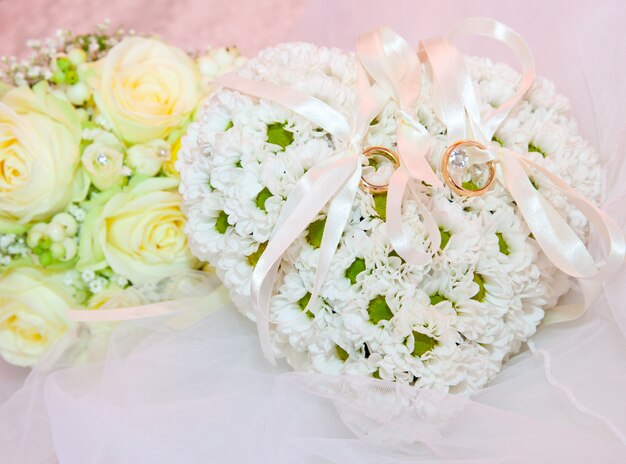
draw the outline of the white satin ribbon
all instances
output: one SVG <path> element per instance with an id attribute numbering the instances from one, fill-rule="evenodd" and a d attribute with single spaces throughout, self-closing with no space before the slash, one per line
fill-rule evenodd
<path id="1" fill-rule="evenodd" d="M 329 203 L 328 212 L 321 244 L 314 285 L 307 308 L 315 303 L 348 220 L 352 209 L 362 173 L 362 143 L 371 122 L 381 111 L 390 98 L 397 100 L 400 109 L 398 113 L 398 153 L 401 163 L 390 180 L 387 202 L 387 224 L 392 245 L 401 257 L 414 264 L 424 264 L 430 260 L 430 256 L 413 248 L 403 234 L 401 222 L 401 207 L 403 196 L 411 178 L 422 180 L 434 186 L 442 185 L 425 158 L 428 151 L 427 130 L 407 114 L 419 95 L 420 87 L 421 65 L 415 53 L 405 41 L 391 30 L 382 28 L 360 37 L 357 46 L 358 79 L 356 108 L 350 121 L 335 109 L 315 98 L 291 88 L 254 80 L 231 74 L 218 78 L 215 84 L 256 97 L 276 102 L 307 118 L 334 136 L 340 142 L 336 154 L 307 171 L 286 200 L 271 237 L 252 274 L 251 297 L 256 314 L 260 342 L 268 361 L 275 363 L 270 341 L 269 324 L 270 303 L 279 266 L 283 255 L 287 249 Z M 440 237 L 436 223 L 419 200 L 416 193 L 412 192 L 418 204 L 431 241 L 431 245 L 438 248 Z"/>
<path id="2" fill-rule="evenodd" d="M 513 198 L 538 244 L 554 265 L 567 274 L 578 279 L 584 299 L 582 304 L 561 306 L 551 310 L 546 316 L 545 323 L 560 322 L 574 319 L 583 313 L 601 292 L 601 280 L 618 270 L 623 264 L 626 251 L 623 233 L 618 224 L 561 179 L 540 165 L 510 150 L 494 145 L 491 141 L 495 132 L 515 105 L 530 87 L 535 77 L 534 62 L 529 47 L 515 31 L 496 21 L 485 18 L 471 18 L 461 22 L 447 37 L 424 41 L 420 46 L 421 57 L 429 64 L 438 93 L 436 112 L 447 127 L 448 143 L 469 139 L 477 141 L 489 148 L 485 150 L 467 150 L 472 163 L 483 163 L 489 160 L 497 160 L 499 167 L 498 176 Z M 451 43 L 452 39 L 469 35 L 483 35 L 497 40 L 512 48 L 522 67 L 522 78 L 516 93 L 486 117 L 482 118 L 471 77 L 460 53 Z M 529 173 L 542 174 L 577 207 L 597 229 L 608 244 L 608 252 L 604 264 L 598 265 L 582 241 L 559 213 L 532 185 L 529 178 Z"/>
<path id="3" fill-rule="evenodd" d="M 418 179 L 434 187 L 443 187 L 441 182 L 429 165 L 426 156 L 430 148 L 430 137 L 426 128 L 410 115 L 420 94 L 421 86 L 421 64 L 416 54 L 405 40 L 389 29 L 381 28 L 372 33 L 359 36 L 358 45 L 359 70 L 369 78 L 369 85 L 381 85 L 398 104 L 397 121 L 397 151 L 401 161 L 399 168 L 394 172 L 389 182 L 386 213 L 388 237 L 393 248 L 408 263 L 420 266 L 431 261 L 431 255 L 415 248 L 402 230 L 401 209 L 406 190 L 410 185 L 410 179 Z M 440 245 L 440 236 L 437 224 L 412 187 L 412 196 L 422 216 L 427 236 L 430 240 L 432 249 L 438 249 Z"/>

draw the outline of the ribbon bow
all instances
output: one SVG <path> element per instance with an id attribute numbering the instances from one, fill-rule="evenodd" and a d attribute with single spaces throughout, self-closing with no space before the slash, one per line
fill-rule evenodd
<path id="1" fill-rule="evenodd" d="M 422 265 L 430 262 L 430 256 L 414 248 L 402 232 L 401 207 L 406 189 L 411 187 L 411 192 L 421 214 L 427 235 L 430 240 L 432 249 L 439 249 L 441 239 L 437 224 L 410 185 L 410 179 L 420 180 L 434 187 L 443 187 L 441 182 L 429 165 L 426 156 L 430 148 L 430 136 L 426 128 L 410 115 L 410 111 L 414 108 L 420 94 L 421 84 L 421 64 L 416 54 L 410 47 L 407 42 L 390 29 L 380 28 L 375 32 L 360 36 L 358 41 L 359 79 L 367 79 L 366 85 L 381 85 L 398 104 L 397 118 L 397 149 L 401 162 L 390 178 L 388 187 L 386 212 L 388 237 L 395 251 L 407 262 L 414 265 Z"/>
<path id="2" fill-rule="evenodd" d="M 359 37 L 357 49 L 358 80 L 356 106 L 351 122 L 342 114 L 320 100 L 291 88 L 229 74 L 217 79 L 216 84 L 256 97 L 276 102 L 299 114 L 330 133 L 340 142 L 339 147 L 332 156 L 308 170 L 298 182 L 284 204 L 270 239 L 252 274 L 251 297 L 257 316 L 257 324 L 261 346 L 269 361 L 275 363 L 270 341 L 269 326 L 270 301 L 282 255 L 322 210 L 329 203 L 328 212 L 320 249 L 313 290 L 306 310 L 317 298 L 350 215 L 362 174 L 362 143 L 371 122 L 392 97 L 398 104 L 398 142 L 400 166 L 390 178 L 387 203 L 387 224 L 392 245 L 401 257 L 414 264 L 424 264 L 430 257 L 423 252 L 412 249 L 402 232 L 401 217 L 402 198 L 412 176 L 439 187 L 441 183 L 425 159 L 428 148 L 427 130 L 409 116 L 407 111 L 417 100 L 420 90 L 421 64 L 416 54 L 406 42 L 393 31 L 382 28 Z M 437 226 L 427 209 L 418 201 L 432 245 L 438 248 L 440 239 Z"/>
<path id="3" fill-rule="evenodd" d="M 618 270 L 624 262 L 625 252 L 624 235 L 617 223 L 556 175 L 524 156 L 491 143 L 493 135 L 509 113 L 531 86 L 535 76 L 533 56 L 527 44 L 515 31 L 496 21 L 485 18 L 470 18 L 459 23 L 447 37 L 423 41 L 420 46 L 420 53 L 430 66 L 434 83 L 437 87 L 439 100 L 436 109 L 440 118 L 447 127 L 448 144 L 469 139 L 478 142 L 487 148 L 467 150 L 471 163 L 498 162 L 497 176 L 513 198 L 538 244 L 552 263 L 565 273 L 579 280 L 584 302 L 555 308 L 546 315 L 545 323 L 561 322 L 574 319 L 582 314 L 596 298 L 601 290 L 601 281 Z M 511 48 L 522 65 L 522 79 L 515 94 L 485 117 L 481 116 L 471 77 L 460 53 L 451 42 L 455 38 L 469 35 L 480 35 L 496 39 Z M 603 265 L 598 265 L 582 241 L 559 213 L 533 186 L 529 177 L 529 173 L 539 173 L 546 178 L 577 207 L 598 230 L 608 244 L 608 253 Z"/>

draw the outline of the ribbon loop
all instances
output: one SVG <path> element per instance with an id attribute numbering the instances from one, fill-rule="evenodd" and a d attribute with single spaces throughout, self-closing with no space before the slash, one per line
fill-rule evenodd
<path id="1" fill-rule="evenodd" d="M 491 115 L 485 123 L 487 135 L 490 139 L 512 109 L 523 97 L 530 88 L 535 78 L 535 67 L 533 54 L 529 46 L 518 33 L 504 24 L 489 18 L 476 17 L 466 19 L 458 23 L 448 35 L 447 39 L 451 42 L 460 37 L 471 35 L 478 35 L 494 39 L 508 46 L 514 53 L 521 66 L 522 79 L 515 93 L 509 98 L 492 111 Z"/>
<path id="2" fill-rule="evenodd" d="M 554 265 L 569 276 L 579 279 L 585 303 L 561 311 L 553 310 L 558 316 L 547 318 L 560 321 L 568 320 L 578 316 L 591 304 L 599 292 L 597 282 L 614 272 L 622 266 L 626 252 L 623 232 L 614 221 L 560 178 L 538 164 L 514 152 L 491 143 L 492 136 L 516 104 L 520 101 L 531 86 L 535 76 L 534 61 L 531 51 L 519 34 L 499 22 L 484 18 L 469 18 L 458 25 L 447 37 L 421 42 L 422 55 L 429 65 L 438 93 L 436 112 L 447 127 L 449 145 L 461 140 L 472 139 L 487 147 L 486 149 L 467 149 L 471 165 L 494 161 L 499 163 L 502 183 L 512 196 L 538 244 Z M 475 93 L 473 81 L 460 53 L 452 44 L 452 39 L 469 35 L 479 35 L 492 38 L 510 47 L 514 52 L 522 66 L 522 78 L 514 94 L 485 118 L 481 117 L 480 107 Z M 598 265 L 582 241 L 555 208 L 532 185 L 528 175 L 532 172 L 542 174 L 577 207 L 598 230 L 609 245 L 608 255 L 604 265 Z"/>
<path id="3" fill-rule="evenodd" d="M 383 87 L 399 104 L 400 108 L 407 109 L 414 105 L 419 95 L 421 84 L 421 64 L 415 53 L 404 39 L 388 28 L 379 28 L 377 30 L 359 37 L 357 45 L 357 53 L 359 61 L 371 79 Z"/>
<path id="4" fill-rule="evenodd" d="M 410 184 L 411 179 L 421 180 L 435 187 L 442 187 L 441 182 L 429 164 L 426 157 L 430 147 L 428 131 L 410 115 L 419 97 L 421 85 L 421 64 L 419 58 L 406 41 L 390 29 L 382 28 L 359 37 L 357 50 L 360 67 L 373 86 L 379 85 L 387 90 L 399 107 L 396 115 L 397 131 L 397 144 L 400 166 L 394 173 L 389 181 L 389 189 L 387 195 L 387 230 L 391 245 L 401 258 L 410 264 L 423 265 L 430 261 L 430 253 L 416 250 L 402 230 L 401 208 L 405 193 Z M 424 206 L 416 192 L 412 191 L 412 196 L 420 211 L 426 226 L 426 233 L 430 240 L 432 247 L 439 247 L 440 234 L 430 213 Z"/>

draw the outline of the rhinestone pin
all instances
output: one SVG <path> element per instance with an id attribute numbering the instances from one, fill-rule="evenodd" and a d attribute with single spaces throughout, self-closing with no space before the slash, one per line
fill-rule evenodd
<path id="1" fill-rule="evenodd" d="M 99 165 L 104 166 L 109 163 L 109 158 L 107 154 L 100 152 L 96 155 L 95 161 L 99 164 Z"/>

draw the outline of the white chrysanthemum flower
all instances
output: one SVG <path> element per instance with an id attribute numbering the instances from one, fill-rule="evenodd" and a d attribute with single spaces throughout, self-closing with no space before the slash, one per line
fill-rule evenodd
<path id="1" fill-rule="evenodd" d="M 351 213 L 317 300 L 311 301 L 327 212 L 323 210 L 283 255 L 269 314 L 273 352 L 297 369 L 370 376 L 453 393 L 469 394 L 483 387 L 535 331 L 547 309 L 568 289 L 568 280 L 542 254 L 509 193 L 499 182 L 483 196 L 466 198 L 413 181 L 402 203 L 403 233 L 412 247 L 433 256 L 427 264 L 415 267 L 402 259 L 390 244 L 386 221 L 386 195 L 358 191 Z M 249 296 L 252 271 L 265 249 L 287 198 L 305 172 L 333 155 L 342 146 L 334 136 L 279 104 L 221 89 L 206 101 L 183 141 L 178 164 L 192 250 L 199 258 L 212 262 L 236 304 L 250 318 L 255 320 Z M 577 133 L 575 124 L 567 115 L 568 105 L 548 81 L 538 79 L 496 132 L 492 144 L 500 144 L 551 170 L 590 199 L 599 200 L 603 181 L 597 155 Z M 356 67 L 353 55 L 298 42 L 265 50 L 238 71 L 243 77 L 285 85 L 315 97 L 349 115 L 356 99 Z M 412 110 L 400 114 L 396 104 L 390 101 L 370 124 L 363 146 L 381 145 L 396 150 L 397 119 L 419 121 L 432 135 L 428 160 L 436 171 L 447 143 L 446 130 L 433 109 L 433 85 L 424 67 L 422 95 Z M 483 114 L 514 94 L 520 75 L 507 66 L 479 58 L 466 58 Z M 530 181 L 581 236 L 585 237 L 588 221 L 539 174 Z M 393 165 L 378 158 L 362 160 L 364 176 L 373 183 L 386 183 L 393 171 Z M 430 210 L 439 228 L 441 248 L 433 251 L 415 199 Z"/>

